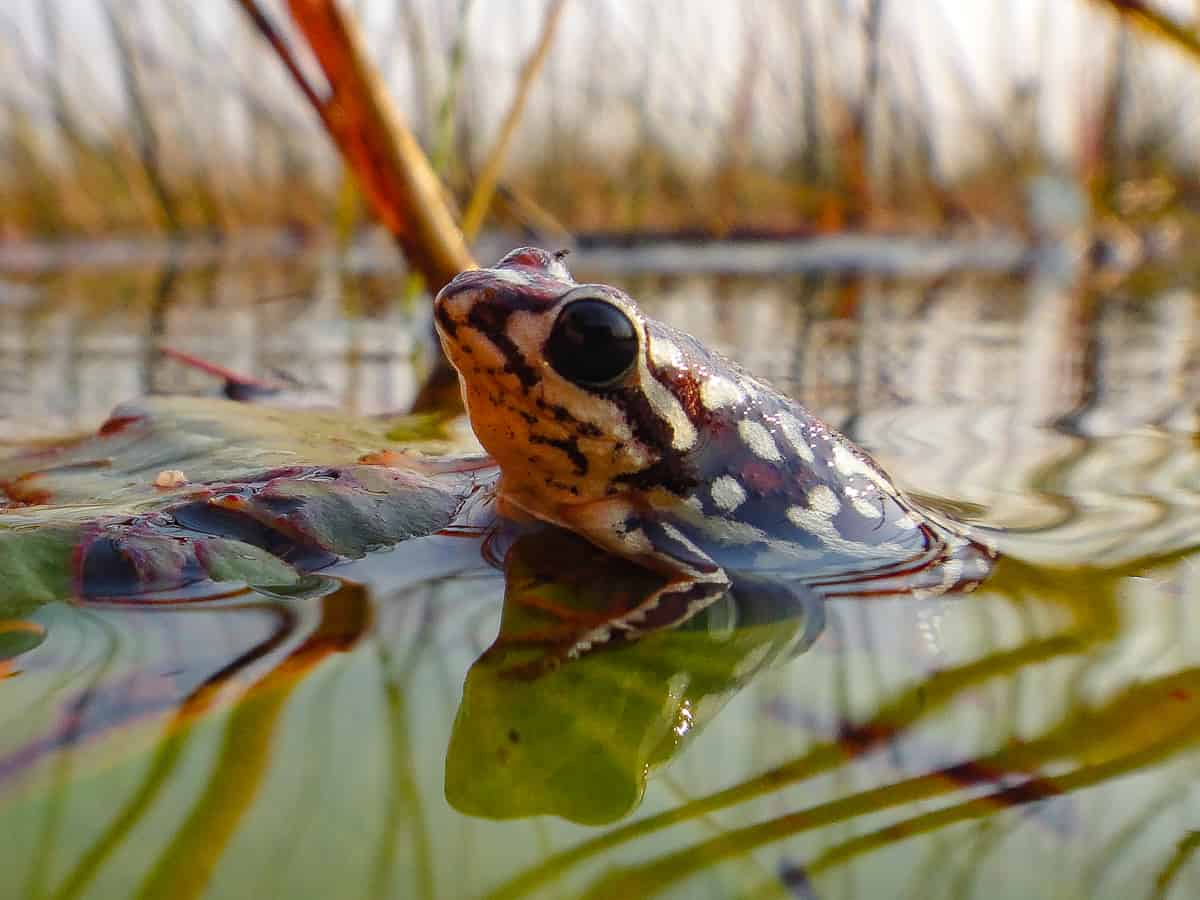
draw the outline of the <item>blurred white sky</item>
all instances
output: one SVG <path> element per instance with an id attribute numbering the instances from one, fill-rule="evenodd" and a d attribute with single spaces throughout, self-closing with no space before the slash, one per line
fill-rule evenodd
<path id="1" fill-rule="evenodd" d="M 863 0 L 758 0 L 754 4 L 707 0 L 570 0 L 556 46 L 523 126 L 517 154 L 537 155 L 545 128 L 570 123 L 591 144 L 617 152 L 639 129 L 652 128 L 657 140 L 700 164 L 722 154 L 735 97 L 751 59 L 756 67 L 752 120 L 755 152 L 768 159 L 794 148 L 802 117 L 797 113 L 802 67 L 815 63 L 798 52 L 803 21 L 818 22 L 815 64 L 847 84 L 856 84 L 864 67 L 852 19 Z M 1068 154 L 1106 69 L 1114 34 L 1113 17 L 1088 0 L 889 0 L 885 4 L 883 79 L 911 105 L 937 110 L 935 143 L 942 166 L 951 171 L 969 157 L 980 119 L 1003 119 L 1016 85 L 1039 85 L 1038 128 L 1050 150 Z M 271 59 L 257 49 L 232 0 L 111 0 L 156 68 L 176 69 L 180 81 L 209 78 L 233 92 L 248 84 L 265 101 L 307 116 Z M 34 107 L 45 98 L 35 72 L 46 60 L 46 44 L 38 13 L 56 10 L 66 64 L 62 83 L 74 101 L 109 121 L 122 114 L 120 78 L 100 0 L 4 0 L 0 7 L 0 72 L 23 71 L 25 76 L 6 79 L 9 92 Z M 503 114 L 518 69 L 540 27 L 545 0 L 476 0 L 471 9 L 463 103 L 485 135 Z M 402 42 L 396 40 L 397 0 L 359 0 L 369 37 L 405 110 L 415 118 L 413 66 Z M 1157 102 L 1178 104 L 1180 130 L 1196 128 L 1196 76 L 1166 48 L 1138 56 L 1138 66 L 1164 85 Z M 428 38 L 435 79 L 445 76 L 444 49 L 457 27 L 458 0 L 412 0 Z M 190 46 L 168 11 L 172 2 L 195 18 L 203 47 Z M 1191 0 L 1158 4 L 1182 15 L 1198 12 Z"/>

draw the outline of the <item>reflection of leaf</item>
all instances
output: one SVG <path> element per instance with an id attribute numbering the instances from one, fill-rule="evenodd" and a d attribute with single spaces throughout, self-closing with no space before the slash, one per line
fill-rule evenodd
<path id="1" fill-rule="evenodd" d="M 988 585 L 1019 602 L 1027 595 L 1069 611 L 1074 620 L 1066 632 L 1038 638 L 954 668 L 939 670 L 916 684 L 880 701 L 869 721 L 843 724 L 837 741 L 811 746 L 806 753 L 746 780 L 657 815 L 626 824 L 549 857 L 488 895 L 494 900 L 523 897 L 577 865 L 668 828 L 739 805 L 841 767 L 852 760 L 889 744 L 972 689 L 992 679 L 1012 677 L 1036 663 L 1083 652 L 1092 644 L 1113 639 L 1117 623 L 1112 578 L 1090 570 L 1063 570 L 1048 580 L 1045 571 L 1002 557 Z M 934 773 L 929 783 L 919 782 L 915 791 L 879 792 L 865 797 L 851 797 L 736 833 L 729 833 L 604 880 L 596 886 L 594 896 L 643 896 L 719 861 L 812 828 L 825 826 L 896 803 L 912 801 L 921 790 L 933 794 L 975 783 L 979 771 L 1007 775 L 1006 765 L 1017 771 L 1029 771 L 1034 765 L 1027 756 L 1012 756 L 973 767 L 969 764 L 951 773 Z M 994 801 L 983 801 L 988 811 L 996 808 Z"/>
<path id="2" fill-rule="evenodd" d="M 41 626 L 31 622 L 17 621 L 0 621 L 0 663 L 29 651 L 40 645 L 45 640 L 45 629 Z"/>
<path id="3" fill-rule="evenodd" d="M 150 591 L 169 591 L 201 579 L 271 585 L 292 583 L 301 571 L 439 530 L 450 522 L 472 482 L 469 476 L 434 472 L 419 457 L 391 448 L 384 434 L 388 425 L 322 413 L 286 411 L 197 398 L 172 398 L 120 408 L 96 436 L 63 447 L 15 456 L 0 462 L 0 487 L 18 507 L 0 508 L 0 615 L 19 616 L 40 604 L 70 596 L 115 598 Z M 156 475 L 167 467 L 183 472 L 187 483 L 167 488 L 155 487 Z M 386 459 L 390 466 L 357 464 L 359 458 Z"/>
<path id="4" fill-rule="evenodd" d="M 731 611 L 720 603 L 685 629 L 655 633 L 622 647 L 596 652 L 534 678 L 513 677 L 514 671 L 546 651 L 544 647 L 526 647 L 628 608 L 660 583 L 655 575 L 607 556 L 566 532 L 551 531 L 522 537 L 509 552 L 505 606 L 499 637 L 468 674 L 446 762 L 446 797 L 461 812 L 503 819 L 550 813 L 583 823 L 605 823 L 630 812 L 640 801 L 649 769 L 675 756 L 687 737 L 712 717 L 734 690 L 789 646 L 804 621 L 794 618 L 732 630 L 711 627 Z"/>

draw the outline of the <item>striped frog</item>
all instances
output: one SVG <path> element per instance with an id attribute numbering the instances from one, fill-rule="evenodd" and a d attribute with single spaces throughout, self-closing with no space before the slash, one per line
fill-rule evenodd
<path id="1" fill-rule="evenodd" d="M 690 336 L 645 316 L 630 296 L 608 285 L 575 283 L 560 255 L 526 247 L 509 253 L 495 267 L 463 271 L 435 299 L 435 321 L 445 353 L 457 370 L 472 428 L 499 466 L 497 509 L 504 518 L 552 523 L 664 576 L 667 583 L 630 610 L 578 635 L 567 656 L 577 656 L 595 646 L 681 623 L 715 601 L 743 576 L 802 580 L 807 584 L 854 584 L 861 593 L 890 593 L 897 583 L 939 591 L 972 587 L 990 569 L 990 553 L 913 505 L 865 453 L 798 404 Z"/>

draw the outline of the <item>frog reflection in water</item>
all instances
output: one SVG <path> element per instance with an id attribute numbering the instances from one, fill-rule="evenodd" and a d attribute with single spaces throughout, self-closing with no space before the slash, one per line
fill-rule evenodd
<path id="1" fill-rule="evenodd" d="M 915 507 L 864 452 L 796 403 L 691 337 L 645 316 L 630 297 L 609 285 L 575 283 L 559 255 L 524 247 L 509 254 L 493 268 L 463 271 L 437 295 L 434 316 L 443 347 L 458 372 L 470 421 L 478 439 L 499 464 L 498 511 L 508 519 L 545 522 L 571 530 L 600 547 L 665 576 L 666 584 L 631 609 L 575 636 L 566 656 L 684 622 L 723 595 L 743 577 L 796 578 L 810 584 L 855 583 L 857 593 L 891 593 L 897 584 L 942 592 L 973 587 L 990 569 L 991 552 Z"/>

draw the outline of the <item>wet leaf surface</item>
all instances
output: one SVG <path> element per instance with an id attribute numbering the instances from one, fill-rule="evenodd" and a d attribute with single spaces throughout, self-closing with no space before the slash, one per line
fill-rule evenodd
<path id="1" fill-rule="evenodd" d="M 447 527 L 488 471 L 448 473 L 413 450 L 412 428 L 403 449 L 384 436 L 397 425 L 310 411 L 297 412 L 199 398 L 157 398 L 119 408 L 96 435 L 59 447 L 12 454 L 0 462 L 0 482 L 10 506 L 0 509 L 0 614 L 22 616 L 41 603 L 73 596 L 89 599 L 116 599 L 175 590 L 204 581 L 268 586 L 292 584 L 300 574 Z M 426 446 L 438 450 L 445 445 L 431 439 Z M 384 458 L 388 465 L 359 463 Z"/>

